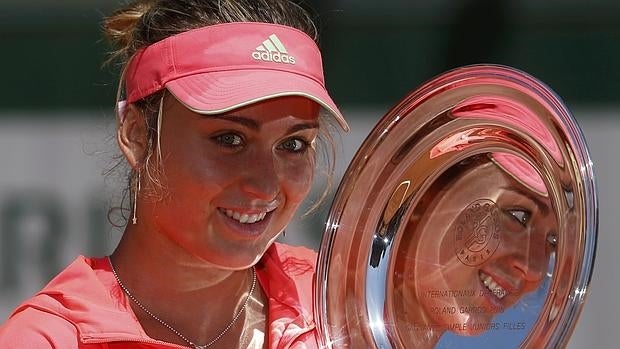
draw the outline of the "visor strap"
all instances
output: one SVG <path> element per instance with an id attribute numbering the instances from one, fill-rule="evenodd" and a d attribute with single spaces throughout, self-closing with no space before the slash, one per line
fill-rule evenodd
<path id="1" fill-rule="evenodd" d="M 166 89 L 163 89 L 161 98 L 159 104 L 157 120 L 157 151 L 158 161 L 161 165 L 162 163 L 161 146 L 161 130 L 162 126 L 163 110 L 164 100 L 166 93 Z"/>

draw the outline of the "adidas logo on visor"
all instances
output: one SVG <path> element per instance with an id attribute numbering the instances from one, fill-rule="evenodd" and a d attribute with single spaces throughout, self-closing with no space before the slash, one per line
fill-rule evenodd
<path id="1" fill-rule="evenodd" d="M 257 50 L 252 53 L 252 57 L 256 60 L 271 62 L 290 64 L 295 64 L 295 59 L 293 56 L 289 55 L 286 49 L 282 43 L 275 34 L 273 34 L 259 46 L 255 49 Z"/>

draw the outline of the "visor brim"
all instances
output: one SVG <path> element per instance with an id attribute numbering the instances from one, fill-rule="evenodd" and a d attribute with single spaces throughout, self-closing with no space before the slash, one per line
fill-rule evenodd
<path id="1" fill-rule="evenodd" d="M 165 86 L 175 97 L 189 109 L 197 113 L 209 115 L 224 113 L 238 108 L 269 99 L 287 96 L 301 96 L 312 100 L 319 104 L 330 114 L 334 117 L 343 130 L 349 131 L 349 126 L 324 87 L 316 81 L 305 76 L 284 71 L 270 70 L 234 70 L 197 74 L 179 78 L 168 82 Z"/>

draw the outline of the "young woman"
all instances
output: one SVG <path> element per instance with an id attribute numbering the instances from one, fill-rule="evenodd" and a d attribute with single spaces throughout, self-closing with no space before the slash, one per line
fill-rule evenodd
<path id="1" fill-rule="evenodd" d="M 317 137 L 324 129 L 323 114 L 347 130 L 347 124 L 325 89 L 320 53 L 314 41 L 315 28 L 304 10 L 288 0 L 164 0 L 135 2 L 106 20 L 106 31 L 118 46 L 123 65 L 119 95 L 117 139 L 130 169 L 131 218 L 113 255 L 103 258 L 79 258 L 34 297 L 20 305 L 0 329 L 0 348 L 313 348 L 317 346 L 311 301 L 315 252 L 274 243 L 310 190 L 315 167 Z"/>

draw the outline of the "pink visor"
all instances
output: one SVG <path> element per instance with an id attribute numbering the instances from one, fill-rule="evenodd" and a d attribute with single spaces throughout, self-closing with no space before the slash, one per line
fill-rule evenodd
<path id="1" fill-rule="evenodd" d="M 316 102 L 333 115 L 343 129 L 347 132 L 350 128 L 325 88 L 321 55 L 316 43 L 306 34 L 296 29 L 280 25 L 252 22 L 236 22 L 209 26 L 192 30 L 167 38 L 138 51 L 129 64 L 125 76 L 127 102 L 132 103 L 165 88 L 190 110 L 203 114 L 218 114 L 264 100 L 286 96 L 300 96 L 308 98 Z"/>
<path id="2" fill-rule="evenodd" d="M 522 130 L 528 134 L 543 146 L 559 164 L 563 164 L 562 157 L 560 150 L 552 135 L 539 119 L 534 111 L 530 110 L 527 106 L 501 96 L 483 96 L 471 97 L 463 101 L 453 109 L 452 115 L 459 118 L 482 119 L 500 122 Z M 547 190 L 542 177 L 530 163 L 518 156 L 507 153 L 492 153 L 492 160 L 501 168 L 513 178 L 530 189 L 543 196 L 547 196 Z"/>

